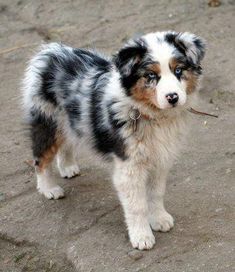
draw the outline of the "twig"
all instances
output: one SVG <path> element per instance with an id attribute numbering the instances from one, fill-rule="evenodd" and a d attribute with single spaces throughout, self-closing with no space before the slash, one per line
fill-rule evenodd
<path id="1" fill-rule="evenodd" d="M 37 45 L 39 44 L 37 43 L 33 43 L 31 44 L 25 44 L 9 48 L 5 49 L 1 51 L 0 50 L 0 55 L 6 54 L 19 49 L 30 47 Z"/>
<path id="2" fill-rule="evenodd" d="M 194 109 L 192 107 L 188 109 L 189 112 L 200 115 L 206 115 L 212 117 L 218 118 L 218 115 L 211 114 L 204 112 L 199 111 Z"/>
<path id="3" fill-rule="evenodd" d="M 35 167 L 35 161 L 33 160 L 25 160 L 24 163 L 25 163 L 29 166 L 33 168 Z"/>

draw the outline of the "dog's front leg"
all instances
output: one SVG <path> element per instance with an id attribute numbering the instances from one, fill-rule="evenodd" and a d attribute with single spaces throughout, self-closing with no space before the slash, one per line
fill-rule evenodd
<path id="1" fill-rule="evenodd" d="M 170 230 L 174 225 L 174 221 L 172 216 L 165 210 L 164 203 L 164 199 L 166 183 L 166 179 L 168 171 L 167 170 L 159 169 L 159 171 L 155 172 L 153 171 L 150 175 L 147 185 L 147 191 L 149 210 L 149 222 L 153 230 L 158 231 L 166 232 Z"/>
<path id="2" fill-rule="evenodd" d="M 148 249 L 152 248 L 155 243 L 155 238 L 150 227 L 148 220 L 148 207 L 146 195 L 146 185 L 147 175 L 146 171 L 142 165 L 137 165 L 126 162 L 117 162 L 115 166 L 113 181 L 119 196 L 120 201 L 123 207 L 126 221 L 128 229 L 129 236 L 132 246 L 141 250 Z"/>

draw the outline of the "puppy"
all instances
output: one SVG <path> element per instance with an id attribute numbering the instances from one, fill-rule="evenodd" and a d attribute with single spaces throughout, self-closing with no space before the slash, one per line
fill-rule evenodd
<path id="1" fill-rule="evenodd" d="M 37 190 L 48 199 L 57 199 L 64 196 L 64 191 L 56 182 L 52 175 L 51 164 L 56 156 L 58 169 L 62 177 L 69 178 L 79 173 L 79 168 L 77 160 L 77 145 L 83 139 L 98 154 L 105 159 L 113 160 L 113 182 L 121 202 L 124 212 L 129 235 L 132 246 L 141 250 L 152 248 L 155 243 L 155 238 L 151 230 L 166 232 L 173 228 L 173 218 L 164 208 L 164 197 L 167 174 L 175 157 L 184 133 L 188 125 L 187 118 L 187 110 L 195 99 L 195 95 L 198 83 L 202 70 L 200 65 L 205 53 L 205 45 L 201 38 L 189 33 L 180 33 L 170 31 L 151 33 L 134 40 L 129 41 L 117 54 L 110 58 L 91 50 L 76 49 L 57 43 L 43 45 L 40 52 L 32 58 L 25 74 L 23 100 L 27 123 L 30 127 L 31 140 L 37 178 Z"/>

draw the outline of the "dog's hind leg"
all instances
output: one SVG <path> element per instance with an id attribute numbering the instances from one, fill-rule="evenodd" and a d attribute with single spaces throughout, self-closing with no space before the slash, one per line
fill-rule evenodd
<path id="1" fill-rule="evenodd" d="M 46 198 L 51 199 L 58 199 L 64 197 L 64 190 L 58 185 L 57 184 L 54 177 L 52 173 L 52 167 L 51 162 L 48 162 L 48 165 L 45 164 L 45 160 L 43 157 L 42 164 L 39 163 L 39 166 L 36 166 L 37 182 L 37 188 L 39 192 L 39 193 L 43 194 Z M 48 159 L 52 159 L 50 158 L 48 157 Z"/>
<path id="2" fill-rule="evenodd" d="M 39 192 L 49 199 L 56 199 L 60 198 L 64 196 L 64 191 L 56 182 L 52 172 L 52 163 L 55 156 L 59 148 L 63 144 L 63 139 L 60 132 L 58 131 L 57 122 L 51 117 L 46 115 L 38 110 L 32 110 L 31 113 L 31 123 L 30 121 L 31 129 L 31 136 L 33 153 L 35 161 L 35 166 L 37 178 L 37 188 Z"/>
<path id="3" fill-rule="evenodd" d="M 57 166 L 61 177 L 66 178 L 71 178 L 78 175 L 80 172 L 80 170 L 78 164 L 78 160 L 76 151 L 72 144 L 64 143 L 60 148 L 57 154 Z"/>

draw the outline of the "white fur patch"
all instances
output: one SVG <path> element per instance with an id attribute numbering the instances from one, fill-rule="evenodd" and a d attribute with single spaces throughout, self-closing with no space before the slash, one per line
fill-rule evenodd
<path id="1" fill-rule="evenodd" d="M 76 176 L 79 175 L 80 171 L 79 166 L 77 164 L 71 165 L 60 165 L 62 164 L 58 165 L 58 169 L 61 176 L 61 177 L 66 178 L 71 178 Z"/>
<path id="2" fill-rule="evenodd" d="M 152 229 L 155 231 L 167 232 L 168 231 L 172 228 L 173 228 L 174 224 L 174 220 L 172 216 L 167 212 L 164 210 L 157 210 L 159 211 L 155 211 L 155 213 L 150 215 L 149 221 Z"/>
<path id="3" fill-rule="evenodd" d="M 39 192 L 40 193 L 44 195 L 47 199 L 56 199 L 63 198 L 64 196 L 64 190 L 58 185 L 57 185 L 52 176 L 48 175 L 48 173 L 38 173 L 37 176 L 37 188 Z"/>

